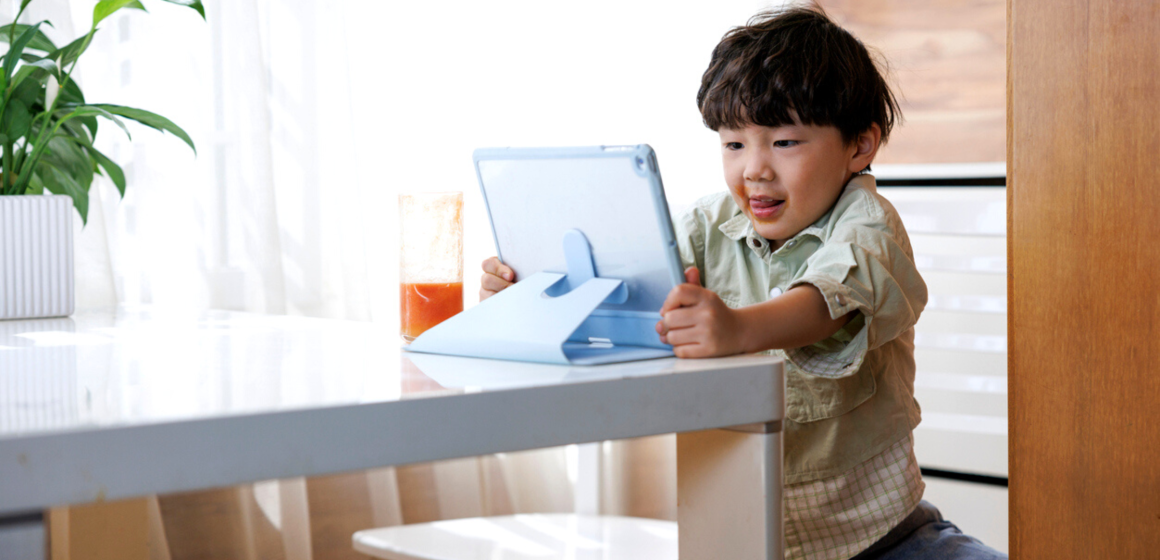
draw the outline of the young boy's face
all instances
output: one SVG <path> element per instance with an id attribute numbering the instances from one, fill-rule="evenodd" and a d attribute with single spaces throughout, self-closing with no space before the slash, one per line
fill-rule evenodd
<path id="1" fill-rule="evenodd" d="M 865 168 L 870 163 L 859 156 L 861 139 L 847 144 L 836 127 L 794 124 L 780 127 L 749 125 L 741 129 L 720 129 L 725 179 L 733 198 L 752 223 L 757 233 L 772 243 L 775 249 L 820 218 L 832 207 L 851 175 Z"/>

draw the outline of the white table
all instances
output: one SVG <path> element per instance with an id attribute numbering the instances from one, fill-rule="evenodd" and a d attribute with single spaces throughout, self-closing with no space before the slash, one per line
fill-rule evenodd
<path id="1" fill-rule="evenodd" d="M 678 432 L 678 513 L 682 558 L 719 558 L 726 549 L 736 558 L 781 558 L 781 422 L 784 406 L 781 361 L 756 355 L 703 361 L 667 359 L 593 367 L 568 367 L 402 353 L 397 331 L 370 324 L 217 311 L 165 312 L 148 308 L 123 308 L 62 319 L 0 322 L 0 548 L 12 557 L 43 555 L 43 511 L 48 507 L 226 486 L 259 480 L 315 475 L 551 446 Z"/>

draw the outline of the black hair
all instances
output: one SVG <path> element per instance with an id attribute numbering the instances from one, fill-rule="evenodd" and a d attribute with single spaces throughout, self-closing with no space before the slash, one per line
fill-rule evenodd
<path id="1" fill-rule="evenodd" d="M 795 124 L 836 126 L 847 144 L 875 124 L 879 125 L 883 144 L 901 114 L 897 100 L 865 46 L 856 38 L 833 22 L 820 7 L 815 5 L 764 12 L 726 33 L 714 50 L 697 95 L 697 102 L 706 127 L 716 131 L 721 128 L 736 129 L 752 124 L 773 127 Z"/>

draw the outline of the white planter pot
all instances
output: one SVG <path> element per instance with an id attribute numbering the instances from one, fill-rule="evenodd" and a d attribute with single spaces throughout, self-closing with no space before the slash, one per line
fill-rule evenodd
<path id="1" fill-rule="evenodd" d="M 70 197 L 59 195 L 46 196 L 26 195 L 22 196 L 0 196 L 0 320 L 69 316 L 75 308 L 72 201 Z"/>

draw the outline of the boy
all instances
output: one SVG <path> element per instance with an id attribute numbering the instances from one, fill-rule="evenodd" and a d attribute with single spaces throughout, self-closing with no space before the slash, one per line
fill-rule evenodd
<path id="1" fill-rule="evenodd" d="M 696 99 L 706 125 L 720 135 L 727 191 L 700 199 L 676 224 L 688 282 L 672 290 L 662 307 L 657 333 L 683 359 L 773 350 L 786 358 L 785 495 L 786 558 L 1006 558 L 943 520 L 935 508 L 921 499 L 924 487 L 914 454 L 912 431 L 921 418 L 914 397 L 913 327 L 926 303 L 927 289 L 915 266 L 907 234 L 894 207 L 876 193 L 873 177 L 865 174 L 900 113 L 896 100 L 863 45 L 814 7 L 761 14 L 726 34 L 714 51 Z M 513 272 L 493 258 L 485 262 L 481 299 L 509 286 Z"/>

